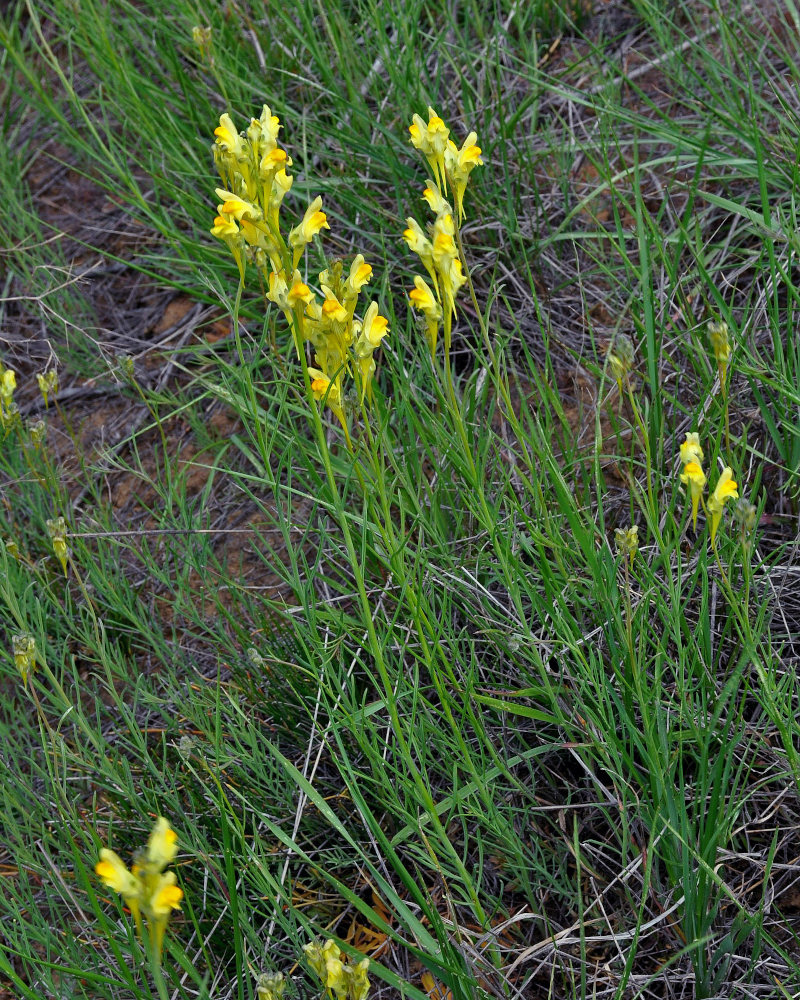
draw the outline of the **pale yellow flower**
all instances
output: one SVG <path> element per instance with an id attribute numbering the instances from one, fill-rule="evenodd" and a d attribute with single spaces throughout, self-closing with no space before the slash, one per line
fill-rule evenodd
<path id="1" fill-rule="evenodd" d="M 372 266 L 366 263 L 363 255 L 358 254 L 352 262 L 347 282 L 349 288 L 353 293 L 358 294 L 363 286 L 371 280 L 372 274 Z"/>
<path id="2" fill-rule="evenodd" d="M 146 861 L 160 872 L 172 862 L 177 854 L 177 835 L 168 822 L 163 816 L 158 818 L 149 838 L 146 851 Z"/>
<path id="3" fill-rule="evenodd" d="M 414 279 L 415 287 L 409 293 L 409 297 L 412 307 L 424 314 L 426 326 L 426 335 L 432 356 L 435 352 L 439 327 L 442 317 L 442 310 L 432 291 L 422 277 L 417 275 Z"/>
<path id="4" fill-rule="evenodd" d="M 693 528 L 696 530 L 696 524 L 699 505 L 706 481 L 706 477 L 699 462 L 692 460 L 685 465 L 683 471 L 680 476 L 681 482 L 689 485 L 692 507 Z"/>
<path id="5" fill-rule="evenodd" d="M 214 131 L 216 145 L 224 152 L 229 153 L 238 158 L 244 154 L 244 144 L 229 115 L 225 113 L 219 118 L 219 125 Z"/>
<path id="6" fill-rule="evenodd" d="M 731 467 L 725 467 L 722 472 L 715 488 L 708 502 L 708 510 L 711 516 L 711 541 L 714 546 L 716 533 L 720 523 L 725 503 L 730 499 L 739 499 L 737 483 L 733 479 L 733 473 Z"/>
<path id="7" fill-rule="evenodd" d="M 701 464 L 704 459 L 704 455 L 703 450 L 700 444 L 699 434 L 695 432 L 685 434 L 685 440 L 680 447 L 680 461 L 684 466 L 693 461 Z"/>
<path id="8" fill-rule="evenodd" d="M 95 867 L 95 872 L 106 885 L 122 895 L 126 901 L 138 900 L 142 892 L 142 884 L 128 868 L 116 853 L 103 847 L 100 851 L 100 859 Z"/>
<path id="9" fill-rule="evenodd" d="M 446 169 L 453 189 L 456 208 L 461 222 L 464 218 L 463 197 L 470 175 L 475 166 L 484 165 L 481 156 L 482 149 L 476 145 L 477 135 L 474 131 L 468 134 L 459 150 L 452 140 L 448 140 L 445 156 Z"/>
<path id="10" fill-rule="evenodd" d="M 170 871 L 161 874 L 147 905 L 147 911 L 155 920 L 163 920 L 169 916 L 172 910 L 179 910 L 183 895 L 182 889 L 176 885 L 176 877 L 174 872 Z"/>
<path id="11" fill-rule="evenodd" d="M 325 213 L 321 211 L 322 199 L 318 196 L 309 205 L 300 224 L 290 231 L 288 242 L 293 249 L 293 267 L 296 267 L 306 245 L 324 228 L 330 229 Z"/>

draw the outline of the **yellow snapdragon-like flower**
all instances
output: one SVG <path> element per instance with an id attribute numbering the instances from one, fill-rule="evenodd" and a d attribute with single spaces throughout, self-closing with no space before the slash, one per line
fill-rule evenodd
<path id="1" fill-rule="evenodd" d="M 418 275 L 413 278 L 415 286 L 409 293 L 409 299 L 413 307 L 424 315 L 426 327 L 426 337 L 433 357 L 435 353 L 439 328 L 442 317 L 442 310 L 432 291 L 422 277 Z"/>
<path id="2" fill-rule="evenodd" d="M 689 485 L 692 507 L 692 517 L 694 530 L 696 530 L 696 524 L 700 500 L 702 496 L 706 481 L 706 477 L 698 461 L 692 460 L 687 462 L 680 476 L 681 482 Z"/>
<path id="3" fill-rule="evenodd" d="M 700 442 L 698 433 L 694 432 L 690 433 L 686 433 L 684 442 L 680 445 L 680 461 L 684 466 L 693 461 L 701 464 L 704 459 L 704 454 Z"/>
<path id="4" fill-rule="evenodd" d="M 156 920 L 163 920 L 168 917 L 173 910 L 179 910 L 183 895 L 182 889 L 176 885 L 176 877 L 173 871 L 162 873 L 149 901 L 149 909 Z"/>
<path id="5" fill-rule="evenodd" d="M 344 420 L 341 392 L 339 385 L 320 369 L 309 367 L 308 372 L 311 383 L 311 389 L 316 401 L 325 402 L 336 416 L 342 421 Z"/>
<path id="6" fill-rule="evenodd" d="M 708 510 L 711 516 L 711 541 L 714 546 L 716 533 L 720 523 L 725 503 L 730 499 L 739 499 L 737 483 L 733 479 L 733 473 L 731 467 L 725 467 L 708 502 Z"/>
<path id="7" fill-rule="evenodd" d="M 359 335 L 353 349 L 359 369 L 361 385 L 361 402 L 363 402 L 366 393 L 371 383 L 376 367 L 373 357 L 374 351 L 380 346 L 382 339 L 389 334 L 387 318 L 378 313 L 378 302 L 372 302 L 368 308 L 359 330 Z"/>
<path id="8" fill-rule="evenodd" d="M 142 892 L 142 886 L 140 882 L 115 852 L 103 847 L 100 851 L 100 858 L 95 867 L 95 871 L 104 884 L 121 894 L 126 901 L 138 900 Z"/>
<path id="9" fill-rule="evenodd" d="M 244 144 L 229 115 L 226 113 L 220 116 L 219 125 L 214 131 L 216 145 L 225 153 L 229 153 L 238 158 L 244 154 Z"/>
<path id="10" fill-rule="evenodd" d="M 158 818 L 149 838 L 146 851 L 146 861 L 159 870 L 162 870 L 173 861 L 177 853 L 177 835 L 168 822 L 163 816 Z"/>
<path id="11" fill-rule="evenodd" d="M 477 144 L 477 134 L 473 131 L 468 134 L 459 150 L 452 140 L 448 140 L 445 156 L 446 170 L 451 182 L 454 196 L 454 200 L 460 221 L 464 219 L 463 198 L 470 175 L 475 166 L 483 165 L 481 154 L 482 150 Z"/>
<path id="12" fill-rule="evenodd" d="M 349 290 L 357 296 L 363 286 L 371 280 L 373 268 L 366 262 L 362 254 L 358 254 L 352 262 L 347 282 Z"/>
<path id="13" fill-rule="evenodd" d="M 322 199 L 318 196 L 309 205 L 300 224 L 290 231 L 288 241 L 293 250 L 293 267 L 297 267 L 305 246 L 324 228 L 330 229 L 325 213 L 321 211 Z"/>
<path id="14" fill-rule="evenodd" d="M 449 203 L 442 195 L 437 185 L 429 180 L 427 185 L 423 192 L 423 198 L 435 216 L 437 216 L 453 213 Z"/>

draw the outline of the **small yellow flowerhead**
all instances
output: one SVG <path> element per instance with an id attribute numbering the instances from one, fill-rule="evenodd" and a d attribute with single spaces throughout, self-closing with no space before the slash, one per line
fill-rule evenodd
<path id="1" fill-rule="evenodd" d="M 36 663 L 36 646 L 34 637 L 27 633 L 12 635 L 12 650 L 15 664 L 20 673 L 24 684 L 26 684 L 30 673 L 35 667 Z"/>
<path id="2" fill-rule="evenodd" d="M 704 459 L 704 454 L 700 442 L 698 433 L 693 432 L 685 434 L 685 440 L 680 447 L 680 460 L 683 466 L 693 461 L 701 464 Z"/>
<path id="3" fill-rule="evenodd" d="M 158 870 L 162 870 L 173 861 L 177 854 L 177 835 L 168 822 L 163 816 L 158 818 L 149 838 L 146 851 L 146 862 Z"/>
<path id="4" fill-rule="evenodd" d="M 17 385 L 15 372 L 11 369 L 5 369 L 0 376 L 0 400 L 6 407 L 10 404 Z"/>
<path id="5" fill-rule="evenodd" d="M 205 63 L 210 67 L 214 67 L 213 42 L 213 34 L 211 26 L 194 26 L 192 29 L 192 40 L 198 52 L 201 61 Z"/>
<path id="6" fill-rule="evenodd" d="M 739 499 L 737 483 L 733 479 L 733 473 L 731 467 L 725 467 L 708 502 L 708 510 L 711 516 L 711 542 L 714 546 L 716 533 L 719 526 L 726 501 L 730 499 Z"/>

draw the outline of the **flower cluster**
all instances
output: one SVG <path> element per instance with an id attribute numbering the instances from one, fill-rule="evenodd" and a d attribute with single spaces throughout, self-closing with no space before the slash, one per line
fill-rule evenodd
<path id="1" fill-rule="evenodd" d="M 322 945 L 316 941 L 303 946 L 308 963 L 321 980 L 331 998 L 338 1000 L 366 1000 L 369 990 L 368 968 L 370 962 L 366 958 L 354 965 L 341 961 L 339 947 L 333 939 L 329 939 Z"/>
<path id="2" fill-rule="evenodd" d="M 238 134 L 228 114 L 221 115 L 213 149 L 215 162 L 225 187 L 216 189 L 220 202 L 211 233 L 227 243 L 236 261 L 243 281 L 247 264 L 253 262 L 259 273 L 268 300 L 280 307 L 293 331 L 299 357 L 305 342 L 311 342 L 316 366 L 308 369 L 311 387 L 316 399 L 326 402 L 346 429 L 343 392 L 345 375 L 357 379 L 360 403 L 370 391 L 375 368 L 374 353 L 388 332 L 388 320 L 379 314 L 377 302 L 369 303 L 360 321 L 357 317 L 359 294 L 372 275 L 372 268 L 359 253 L 347 271 L 341 261 L 336 261 L 318 274 L 321 300 L 306 283 L 298 268 L 306 246 L 324 229 L 330 229 L 320 196 L 310 202 L 301 221 L 284 236 L 280 224 L 280 207 L 293 182 L 287 171 L 293 161 L 277 144 L 280 121 L 265 104 L 260 119 L 253 119 L 246 130 Z"/>
<path id="3" fill-rule="evenodd" d="M 472 170 L 483 163 L 480 149 L 476 144 L 476 133 L 470 132 L 459 149 L 449 137 L 449 129 L 433 109 L 428 108 L 429 120 L 427 124 L 416 114 L 409 129 L 412 144 L 423 154 L 435 178 L 427 181 L 423 196 L 435 218 L 425 232 L 413 217 L 409 217 L 403 236 L 411 250 L 418 255 L 433 285 L 433 291 L 421 275 L 414 276 L 414 287 L 409 294 L 410 303 L 424 316 L 426 337 L 433 357 L 435 352 L 440 324 L 444 323 L 445 353 L 449 356 L 451 323 L 455 310 L 455 297 L 466 281 L 456 239 L 457 227 L 464 219 L 463 196 Z M 449 188 L 452 194 L 457 216 L 446 198 Z"/>
<path id="4" fill-rule="evenodd" d="M 680 458 L 683 468 L 680 478 L 682 483 L 689 486 L 692 505 L 693 526 L 696 530 L 698 508 L 703 496 L 705 485 L 707 481 L 702 465 L 704 455 L 697 433 L 687 433 L 680 447 Z M 726 501 L 738 498 L 737 484 L 733 479 L 733 473 L 731 467 L 725 467 L 720 475 L 714 490 L 705 507 L 710 517 L 710 532 L 712 545 L 716 544 L 715 539 Z"/>
<path id="5" fill-rule="evenodd" d="M 132 912 L 140 935 L 142 931 L 141 915 L 146 917 L 151 935 L 151 941 L 157 955 L 161 953 L 166 926 L 171 912 L 179 908 L 184 893 L 176 884 L 175 872 L 163 870 L 175 859 L 177 852 L 177 836 L 166 819 L 159 816 L 151 833 L 146 847 L 136 858 L 130 871 L 115 852 L 105 848 L 100 850 L 100 859 L 95 867 L 95 872 L 105 884 L 119 893 Z"/>

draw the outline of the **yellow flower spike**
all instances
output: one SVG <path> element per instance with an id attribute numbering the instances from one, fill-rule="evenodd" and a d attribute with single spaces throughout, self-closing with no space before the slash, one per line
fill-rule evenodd
<path id="1" fill-rule="evenodd" d="M 156 870 L 161 871 L 174 860 L 177 854 L 177 835 L 165 817 L 158 817 L 148 841 L 146 852 L 146 860 L 148 865 L 152 865 Z"/>
<path id="2" fill-rule="evenodd" d="M 693 528 L 696 532 L 696 524 L 699 504 L 706 482 L 706 477 L 700 465 L 697 461 L 692 460 L 685 465 L 680 477 L 681 482 L 689 485 L 692 507 L 692 514 Z"/>
<path id="3" fill-rule="evenodd" d="M 442 190 L 446 191 L 445 154 L 450 131 L 442 120 L 430 106 L 428 110 L 429 120 L 427 125 L 419 115 L 413 115 L 412 124 L 409 128 L 411 141 L 415 148 L 421 152 L 434 172 L 436 180 Z"/>
<path id="4" fill-rule="evenodd" d="M 711 516 L 711 538 L 712 546 L 715 546 L 715 537 L 719 526 L 726 501 L 730 499 L 739 499 L 737 483 L 733 479 L 733 473 L 731 467 L 725 467 L 722 472 L 715 488 L 708 502 L 708 510 Z"/>
<path id="5" fill-rule="evenodd" d="M 140 899 L 142 892 L 142 884 L 128 868 L 116 853 L 103 847 L 100 851 L 100 858 L 95 867 L 95 872 L 106 885 L 122 895 L 126 902 Z"/>
<path id="6" fill-rule="evenodd" d="M 12 635 L 12 650 L 15 664 L 20 673 L 23 683 L 27 684 L 28 677 L 36 665 L 36 646 L 34 637 L 28 633 Z M 5 543 L 9 549 L 9 543 Z"/>
<path id="7" fill-rule="evenodd" d="M 463 197 L 471 173 L 475 166 L 484 165 L 481 156 L 482 149 L 476 145 L 477 135 L 474 131 L 468 134 L 459 150 L 453 141 L 449 139 L 445 153 L 445 163 L 447 172 L 453 191 L 454 199 L 460 222 L 464 220 Z"/>
<path id="8" fill-rule="evenodd" d="M 293 267 L 296 267 L 306 245 L 324 228 L 330 229 L 325 213 L 321 211 L 322 199 L 318 196 L 309 205 L 300 224 L 290 231 L 288 243 L 293 248 Z"/>
<path id="9" fill-rule="evenodd" d="M 704 459 L 704 455 L 699 438 L 699 434 L 695 432 L 685 434 L 685 440 L 680 447 L 680 461 L 684 466 L 693 461 L 701 464 Z"/>

